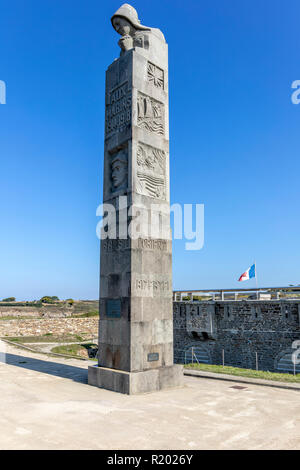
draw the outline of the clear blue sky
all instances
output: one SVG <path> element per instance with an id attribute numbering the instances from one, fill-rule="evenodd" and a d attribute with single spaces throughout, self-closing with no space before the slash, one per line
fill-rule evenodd
<path id="1" fill-rule="evenodd" d="M 175 240 L 173 250 L 174 289 L 220 288 L 253 286 L 252 280 L 241 285 L 235 280 L 256 259 L 260 286 L 300 283 L 299 151 L 300 107 L 291 103 L 291 83 L 300 78 L 299 0 L 205 0 L 131 0 L 144 24 L 162 29 L 169 44 L 171 202 L 205 204 L 205 247 L 199 252 L 185 252 L 183 242 Z M 32 299 L 47 295 L 57 295 L 61 298 L 97 298 L 99 277 L 99 242 L 96 236 L 96 208 L 101 201 L 103 156 L 105 68 L 119 55 L 118 37 L 110 24 L 110 17 L 123 1 L 75 0 L 0 0 L 0 79 L 7 83 L 7 105 L 0 105 L 0 145 L 1 167 L 0 203 L 1 211 L 0 250 L 0 297 L 15 296 L 19 299 Z"/>

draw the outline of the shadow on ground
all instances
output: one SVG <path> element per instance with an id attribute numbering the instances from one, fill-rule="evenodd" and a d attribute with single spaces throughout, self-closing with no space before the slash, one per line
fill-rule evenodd
<path id="1" fill-rule="evenodd" d="M 67 364 L 52 362 L 34 358 L 21 356 L 9 353 L 6 354 L 0 357 L 0 362 L 7 363 L 7 364 L 47 374 L 70 379 L 76 382 L 87 384 L 87 376 L 88 372 L 86 367 L 86 369 Z"/>

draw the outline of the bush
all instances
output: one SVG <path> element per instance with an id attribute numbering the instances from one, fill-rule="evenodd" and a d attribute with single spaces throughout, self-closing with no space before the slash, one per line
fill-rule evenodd
<path id="1" fill-rule="evenodd" d="M 74 303 L 74 300 L 70 298 L 71 299 L 66 299 L 66 301 L 71 307 Z"/>
<path id="2" fill-rule="evenodd" d="M 40 299 L 40 301 L 43 303 L 54 303 L 60 300 L 59 299 L 57 296 L 45 296 Z"/>
<path id="3" fill-rule="evenodd" d="M 99 311 L 90 311 L 92 312 L 87 312 L 82 314 L 76 315 L 78 314 L 74 315 L 74 317 L 79 318 L 83 318 L 94 317 L 99 316 Z"/>
<path id="4" fill-rule="evenodd" d="M 47 296 L 42 297 L 40 300 L 42 303 L 52 303 L 52 301 L 51 297 Z"/>
<path id="5" fill-rule="evenodd" d="M 10 298 L 6 298 L 1 301 L 3 302 L 15 302 L 16 300 L 16 298 L 14 297 L 8 297 Z"/>

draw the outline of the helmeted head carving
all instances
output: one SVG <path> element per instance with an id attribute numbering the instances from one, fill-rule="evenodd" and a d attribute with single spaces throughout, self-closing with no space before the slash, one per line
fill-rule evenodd
<path id="1" fill-rule="evenodd" d="M 165 44 L 165 38 L 161 31 L 157 28 L 152 28 L 142 25 L 138 17 L 138 14 L 134 7 L 128 4 L 123 4 L 114 14 L 111 19 L 112 26 L 121 37 L 118 43 L 121 49 L 121 54 L 125 53 L 125 52 L 137 47 L 147 49 L 151 48 L 151 41 L 157 42 L 157 40 L 161 41 Z"/>
<path id="2" fill-rule="evenodd" d="M 131 49 L 135 46 L 139 45 L 136 41 L 138 36 L 143 34 L 144 32 L 149 33 L 151 32 L 151 28 L 146 27 L 140 24 L 138 17 L 137 11 L 131 5 L 127 4 L 123 4 L 116 12 L 111 19 L 112 25 L 116 32 L 122 36 L 118 43 L 123 53 Z M 140 36 L 140 44 L 143 44 L 143 41 Z"/>
<path id="3" fill-rule="evenodd" d="M 111 19 L 112 24 L 115 30 L 122 36 L 129 35 L 133 35 L 136 30 L 148 30 L 150 29 L 140 24 L 140 20 L 138 18 L 138 14 L 134 7 L 128 4 L 123 4 L 114 14 Z"/>

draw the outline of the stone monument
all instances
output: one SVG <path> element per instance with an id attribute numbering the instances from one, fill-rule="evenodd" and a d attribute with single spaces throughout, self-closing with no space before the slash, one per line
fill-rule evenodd
<path id="1" fill-rule="evenodd" d="M 172 251 L 170 231 L 169 192 L 169 135 L 168 112 L 168 47 L 162 33 L 159 29 L 144 26 L 140 23 L 136 10 L 128 4 L 123 4 L 111 18 L 112 26 L 121 36 L 119 43 L 121 50 L 120 57 L 109 66 L 106 73 L 106 97 L 103 201 L 116 209 L 116 230 L 108 228 L 101 240 L 100 309 L 98 365 L 88 367 L 88 384 L 115 391 L 130 394 L 143 393 L 182 385 L 183 379 L 182 366 L 173 364 L 172 262 Z M 129 227 L 138 211 L 147 215 L 146 222 L 142 222 L 138 236 Z M 158 225 L 160 229 L 158 237 L 153 234 Z"/>

